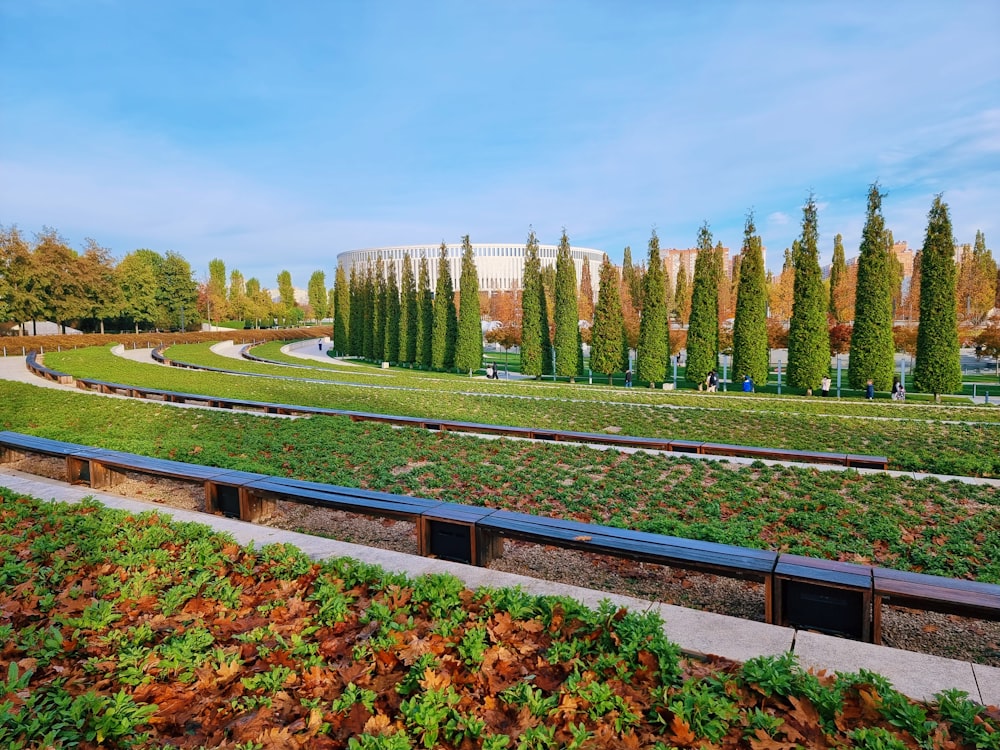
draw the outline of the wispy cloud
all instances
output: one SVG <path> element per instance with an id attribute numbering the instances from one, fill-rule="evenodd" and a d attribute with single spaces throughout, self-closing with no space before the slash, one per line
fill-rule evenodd
<path id="1" fill-rule="evenodd" d="M 0 84 L 7 95 L 0 119 L 0 221 L 33 230 L 49 224 L 79 244 L 89 235 L 121 254 L 142 246 L 180 251 L 199 270 L 214 256 L 266 282 L 287 267 L 299 283 L 316 267 L 331 273 L 337 252 L 357 247 L 456 240 L 465 232 L 480 240 L 522 241 L 531 223 L 544 241 L 555 241 L 564 226 L 574 244 L 597 247 L 620 260 L 622 247 L 644 248 L 654 224 L 664 246 L 692 246 L 703 220 L 728 247 L 739 248 L 746 211 L 754 205 L 772 268 L 800 231 L 801 207 L 812 188 L 819 204 L 821 252 L 828 259 L 834 234 L 842 233 L 849 255 L 861 237 L 867 186 L 877 178 L 888 192 L 883 209 L 896 237 L 919 247 L 933 194 L 943 191 L 952 208 L 956 236 L 967 241 L 981 228 L 989 239 L 1000 236 L 1000 117 L 995 94 L 1000 86 L 1000 4 L 960 1 L 958 10 L 931 2 L 762 4 L 607 6 L 565 2 L 477 5 L 443 2 L 315 5 L 280 10 L 222 0 L 207 6 L 180 0 L 174 4 L 6 5 L 0 8 Z"/>

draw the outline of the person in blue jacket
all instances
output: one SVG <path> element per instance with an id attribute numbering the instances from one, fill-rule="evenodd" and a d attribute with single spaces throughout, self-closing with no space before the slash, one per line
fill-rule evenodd
<path id="1" fill-rule="evenodd" d="M 873 400 L 874 398 L 875 391 L 872 379 L 868 379 L 866 387 L 866 398 L 869 400 Z"/>
<path id="2" fill-rule="evenodd" d="M 742 390 L 745 392 L 753 392 L 754 388 L 753 382 L 749 375 L 744 375 Z"/>

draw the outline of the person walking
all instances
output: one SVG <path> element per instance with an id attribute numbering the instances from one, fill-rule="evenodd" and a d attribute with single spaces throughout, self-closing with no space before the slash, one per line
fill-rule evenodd
<path id="1" fill-rule="evenodd" d="M 631 369 L 627 369 L 625 373 L 625 387 L 628 388 L 632 387 L 632 373 Z"/>
<path id="2" fill-rule="evenodd" d="M 822 378 L 821 383 L 821 396 L 826 398 L 829 394 L 831 383 L 831 378 L 827 375 Z"/>
<path id="3" fill-rule="evenodd" d="M 866 386 L 866 400 L 874 400 L 875 391 L 872 379 L 868 379 Z"/>
<path id="4" fill-rule="evenodd" d="M 900 383 L 899 383 L 898 379 L 894 377 L 892 385 L 891 394 L 892 400 L 898 400 L 899 396 Z"/>
<path id="5" fill-rule="evenodd" d="M 754 391 L 754 384 L 752 380 L 749 375 L 744 375 L 742 387 L 743 392 L 749 393 Z"/>

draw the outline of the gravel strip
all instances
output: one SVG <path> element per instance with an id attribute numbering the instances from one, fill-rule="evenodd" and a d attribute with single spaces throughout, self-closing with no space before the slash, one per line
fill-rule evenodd
<path id="1" fill-rule="evenodd" d="M 493 569 L 758 621 L 764 621 L 763 584 L 690 572 L 686 570 L 535 544 L 505 540 L 503 556 L 489 565 Z M 1000 623 L 891 606 L 883 606 L 883 645 L 1000 668 Z M 342 541 L 410 554 L 418 553 L 415 524 L 278 501 L 275 514 L 264 523 L 277 528 L 329 537 Z M 205 511 L 204 489 L 202 483 L 153 478 L 139 473 L 127 473 L 123 480 L 105 491 L 187 510 Z M 10 465 L 14 469 L 65 481 L 65 463 L 63 459 L 31 456 Z"/>

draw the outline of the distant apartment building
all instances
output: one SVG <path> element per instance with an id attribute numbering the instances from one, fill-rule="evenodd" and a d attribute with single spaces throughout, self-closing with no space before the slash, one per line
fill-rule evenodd
<path id="1" fill-rule="evenodd" d="M 689 283 L 693 280 L 695 262 L 698 252 L 697 248 L 680 249 L 676 248 L 670 248 L 662 251 L 665 269 L 669 275 L 670 283 L 672 287 L 676 284 L 677 275 L 683 266 L 685 273 Z M 730 256 L 730 249 L 723 246 L 723 271 L 726 276 L 731 278 L 732 274 L 733 260 Z"/>

